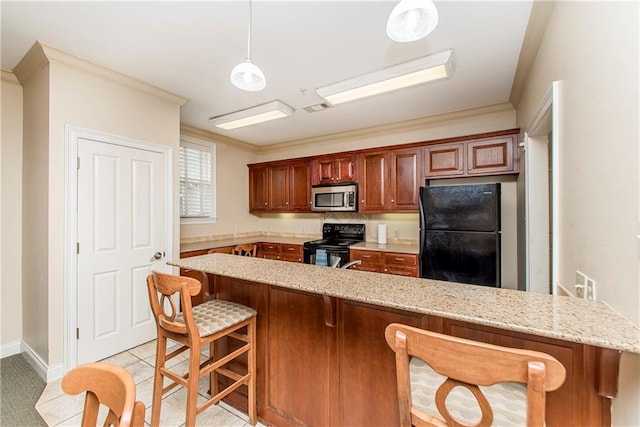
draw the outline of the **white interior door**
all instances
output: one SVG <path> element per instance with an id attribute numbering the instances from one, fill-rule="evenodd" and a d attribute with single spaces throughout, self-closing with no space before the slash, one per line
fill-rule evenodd
<path id="1" fill-rule="evenodd" d="M 77 179 L 78 254 L 77 259 L 77 325 L 78 329 L 77 364 L 99 360 L 156 338 L 156 329 L 148 298 L 145 279 L 151 268 L 164 269 L 164 259 L 166 229 L 165 158 L 161 153 L 114 144 L 79 138 L 77 147 L 79 164 Z"/>

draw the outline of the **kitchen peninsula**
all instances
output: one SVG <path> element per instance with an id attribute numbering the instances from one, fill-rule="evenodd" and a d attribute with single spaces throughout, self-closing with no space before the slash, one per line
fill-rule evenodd
<path id="1" fill-rule="evenodd" d="M 547 425 L 610 425 L 610 398 L 616 397 L 620 351 L 640 353 L 639 329 L 604 303 L 423 279 L 330 268 L 221 254 L 211 254 L 171 261 L 170 265 L 207 273 L 211 291 L 220 297 L 248 305 L 258 310 L 258 411 L 260 419 L 278 426 L 308 425 L 321 426 L 389 426 L 398 424 L 395 391 L 395 373 L 394 356 L 384 340 L 384 329 L 389 323 L 398 322 L 461 337 L 498 344 L 547 352 L 561 361 L 567 370 L 567 377 L 563 387 L 547 396 Z M 231 403 L 241 406 L 246 403 L 237 396 L 231 396 Z"/>

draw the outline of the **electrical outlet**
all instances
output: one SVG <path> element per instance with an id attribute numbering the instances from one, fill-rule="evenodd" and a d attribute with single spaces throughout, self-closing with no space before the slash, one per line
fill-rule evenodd
<path id="1" fill-rule="evenodd" d="M 579 298 L 585 298 L 585 292 L 587 284 L 587 276 L 583 273 L 579 271 L 576 271 L 576 279 L 574 287 L 575 289 L 576 296 Z"/>
<path id="2" fill-rule="evenodd" d="M 585 299 L 593 301 L 596 299 L 596 291 L 595 287 L 596 283 L 594 279 L 587 277 L 586 283 L 585 294 Z"/>

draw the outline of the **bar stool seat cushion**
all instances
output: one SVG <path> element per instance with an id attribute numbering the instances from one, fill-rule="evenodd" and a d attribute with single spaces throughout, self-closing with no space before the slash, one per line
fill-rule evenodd
<path id="1" fill-rule="evenodd" d="M 501 426 L 527 426 L 526 416 L 527 412 L 527 389 L 525 384 L 513 382 L 501 382 L 489 387 L 479 386 L 491 405 L 494 415 L 494 425 Z M 413 404 L 427 413 L 438 413 L 433 397 L 437 388 L 445 381 L 445 377 L 437 373 L 427 364 L 422 360 L 416 357 L 412 357 L 410 363 L 410 375 Z M 475 399 L 469 391 L 460 387 L 453 390 L 446 401 L 450 412 L 461 421 L 471 424 L 477 423 L 481 417 L 480 409 Z"/>
<path id="2" fill-rule="evenodd" d="M 256 315 L 256 311 L 249 307 L 229 301 L 214 299 L 198 305 L 192 308 L 193 316 L 201 338 L 215 333 L 237 324 Z M 176 317 L 176 321 L 184 323 L 183 313 L 179 313 Z"/>

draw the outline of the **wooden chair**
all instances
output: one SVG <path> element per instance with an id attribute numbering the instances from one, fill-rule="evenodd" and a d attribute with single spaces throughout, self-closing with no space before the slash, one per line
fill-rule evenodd
<path id="1" fill-rule="evenodd" d="M 75 395 L 86 391 L 81 427 L 96 427 L 98 420 L 98 413 L 101 404 L 106 406 L 109 410 L 102 426 L 129 427 L 144 427 L 145 407 L 143 403 L 135 400 L 136 396 L 136 386 L 133 378 L 127 370 L 118 366 L 103 362 L 81 365 L 71 370 L 63 377 L 61 385 L 63 391 L 68 394 Z"/>
<path id="2" fill-rule="evenodd" d="M 385 331 L 386 341 L 396 355 L 396 369 L 400 423 L 402 427 L 417 426 L 457 426 L 466 425 L 452 416 L 445 403 L 452 389 L 458 386 L 465 388 L 474 396 L 481 410 L 481 419 L 475 426 L 491 426 L 494 417 L 492 408 L 486 397 L 478 386 L 489 386 L 503 382 L 516 382 L 526 384 L 526 422 L 528 426 L 543 426 L 545 421 L 545 393 L 559 388 L 564 383 L 566 372 L 564 366 L 552 356 L 540 352 L 516 349 L 487 344 L 440 334 L 400 324 L 390 324 Z M 435 396 L 436 406 L 442 419 L 428 414 L 416 407 L 412 401 L 410 378 L 410 357 L 416 357 L 423 360 L 437 373 L 445 377 L 445 381 L 438 387 Z"/>
<path id="3" fill-rule="evenodd" d="M 215 404 L 242 385 L 248 386 L 248 411 L 250 423 L 254 426 L 257 420 L 255 367 L 256 363 L 255 345 L 256 329 L 256 311 L 243 305 L 228 301 L 213 299 L 192 307 L 191 296 L 198 294 L 201 288 L 200 282 L 193 278 L 153 272 L 147 278 L 148 291 L 151 305 L 157 325 L 157 348 L 152 406 L 151 425 L 157 427 L 160 423 L 160 414 L 162 395 L 180 384 L 187 389 L 186 414 L 186 426 L 190 427 L 195 425 L 196 415 Z M 167 369 L 167 361 L 189 349 L 189 369 L 187 374 L 180 375 Z M 243 344 L 238 348 L 233 348 L 231 352 L 223 357 L 218 356 L 217 340 L 224 337 L 231 337 Z M 211 397 L 201 405 L 197 406 L 199 378 L 208 375 Z M 246 353 L 247 367 L 246 372 L 238 372 L 231 370 L 227 364 Z M 222 375 L 234 381 L 221 391 L 218 386 L 218 375 Z M 178 343 L 182 346 L 167 354 L 168 338 Z M 209 358 L 200 364 L 201 351 L 209 344 Z M 174 295 L 179 295 L 182 313 L 177 313 Z M 170 384 L 163 388 L 164 378 L 170 379 Z"/>
<path id="4" fill-rule="evenodd" d="M 257 253 L 257 245 L 255 244 L 239 244 L 234 247 L 232 253 L 233 254 L 237 255 L 255 257 Z"/>

